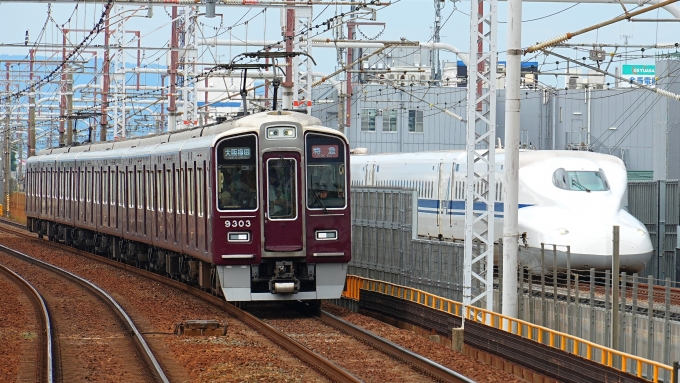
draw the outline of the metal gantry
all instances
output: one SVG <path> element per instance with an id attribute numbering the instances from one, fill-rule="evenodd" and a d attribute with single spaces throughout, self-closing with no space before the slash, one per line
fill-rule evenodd
<path id="1" fill-rule="evenodd" d="M 183 18 L 180 19 L 180 38 L 179 42 L 180 54 L 178 65 L 180 89 L 178 100 L 182 114 L 182 121 L 184 125 L 189 127 L 198 125 L 197 103 L 196 75 L 196 62 L 198 53 L 196 45 L 196 38 L 198 18 L 198 14 L 197 7 L 185 7 L 183 11 Z"/>
<path id="2" fill-rule="evenodd" d="M 313 16 L 313 10 L 312 6 L 303 6 L 295 5 L 295 37 L 293 50 L 296 52 L 303 52 L 307 55 L 299 55 L 293 58 L 293 77 L 294 81 L 293 90 L 293 99 L 294 107 L 296 103 L 301 107 L 307 105 L 307 113 L 311 115 L 312 101 L 313 67 L 311 58 L 312 50 L 312 44 L 311 35 Z M 304 39 L 298 37 L 304 32 Z"/>
<path id="3" fill-rule="evenodd" d="M 484 301 L 486 309 L 493 310 L 493 262 L 495 234 L 494 223 L 496 187 L 495 176 L 495 153 L 494 148 L 496 128 L 496 78 L 497 56 L 496 37 L 497 15 L 497 0 L 472 0 L 470 12 L 470 62 L 468 67 L 467 122 L 466 147 L 467 151 L 467 183 L 465 211 L 465 247 L 463 301 L 465 306 L 478 304 L 479 301 Z"/>
<path id="4" fill-rule="evenodd" d="M 119 137 L 126 138 L 126 111 L 125 84 L 126 80 L 125 55 L 125 20 L 124 16 L 112 30 L 111 38 L 115 43 L 117 48 L 111 59 L 113 70 L 113 74 L 112 79 L 114 92 L 113 103 L 113 123 L 114 129 L 113 134 L 114 140 Z M 116 6 L 116 14 L 122 14 L 124 10 L 124 6 Z"/>

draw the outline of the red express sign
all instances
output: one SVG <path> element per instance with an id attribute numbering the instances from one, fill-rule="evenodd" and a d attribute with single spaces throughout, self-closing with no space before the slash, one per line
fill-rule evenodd
<path id="1" fill-rule="evenodd" d="M 312 145 L 312 158 L 338 158 L 339 155 L 338 150 L 338 145 Z"/>

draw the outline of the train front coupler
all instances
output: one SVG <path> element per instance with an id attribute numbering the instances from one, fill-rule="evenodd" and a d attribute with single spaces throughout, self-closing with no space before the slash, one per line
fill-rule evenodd
<path id="1" fill-rule="evenodd" d="M 277 261 L 274 270 L 274 276 L 269 281 L 269 289 L 272 294 L 295 294 L 299 292 L 300 288 L 300 281 L 296 278 L 292 261 Z"/>

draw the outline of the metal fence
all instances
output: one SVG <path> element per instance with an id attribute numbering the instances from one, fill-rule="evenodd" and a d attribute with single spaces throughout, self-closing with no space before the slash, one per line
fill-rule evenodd
<path id="1" fill-rule="evenodd" d="M 367 188 L 352 188 L 353 235 L 352 242 L 353 259 L 350 264 L 349 273 L 363 277 L 385 281 L 424 290 L 453 300 L 462 301 L 463 265 L 464 249 L 461 244 L 449 242 L 424 240 L 418 239 L 413 227 L 417 227 L 417 201 L 416 191 L 407 189 Z"/>
<path id="2" fill-rule="evenodd" d="M 353 224 L 353 256 L 349 270 L 351 274 L 419 289 L 460 302 L 462 297 L 464 248 L 462 244 L 418 239 L 413 229 L 417 226 L 417 197 L 414 190 L 379 188 L 354 188 L 352 192 Z M 605 346 L 612 346 L 611 327 L 614 312 L 610 273 L 595 274 L 594 270 L 552 271 L 541 276 L 541 271 L 534 275 L 520 264 L 523 274 L 518 289 L 520 319 L 586 339 Z M 619 315 L 620 350 L 665 364 L 680 359 L 680 310 L 677 302 L 671 303 L 671 275 L 659 278 L 650 272 L 652 265 L 638 275 L 622 275 Z M 654 222 L 659 215 L 650 214 L 657 206 L 654 202 L 659 183 L 651 182 L 634 182 L 629 189 L 631 200 L 631 212 L 647 225 L 653 241 L 658 237 Z M 675 260 L 673 250 L 677 224 L 677 205 L 674 197 L 670 197 L 667 206 L 664 256 L 658 258 Z M 663 297 L 638 297 L 637 292 L 647 288 L 638 283 L 648 283 L 665 286 Z M 494 304 L 497 312 L 501 306 L 502 280 L 497 277 Z M 667 184 L 667 196 L 675 196 L 677 182 Z M 627 371 L 637 374 L 637 366 L 627 366 Z M 573 342 L 563 345 L 567 350 L 574 347 Z M 670 274 L 670 267 L 663 273 Z M 648 371 L 641 371 L 647 377 Z"/>
<path id="3" fill-rule="evenodd" d="M 650 234 L 654 250 L 654 255 L 649 265 L 639 275 L 652 275 L 658 279 L 669 278 L 673 281 L 680 282 L 680 261 L 677 250 L 678 244 L 677 230 L 679 222 L 678 180 L 669 181 L 633 181 L 628 184 L 629 211 L 645 225 Z"/>

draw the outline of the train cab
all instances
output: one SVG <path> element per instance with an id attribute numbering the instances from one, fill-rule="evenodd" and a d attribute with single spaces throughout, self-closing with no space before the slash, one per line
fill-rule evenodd
<path id="1" fill-rule="evenodd" d="M 284 112 L 272 112 L 265 121 L 262 116 L 247 117 L 240 121 L 240 125 L 253 124 L 254 128 L 242 134 L 232 132 L 216 139 L 214 152 L 216 168 L 214 173 L 215 197 L 213 227 L 213 261 L 217 266 L 222 289 L 228 301 L 328 299 L 339 295 L 343 287 L 348 263 L 351 257 L 351 220 L 347 187 L 349 181 L 348 166 L 349 150 L 345 137 L 333 130 L 308 124 L 319 121 L 312 118 L 292 121 Z"/>

